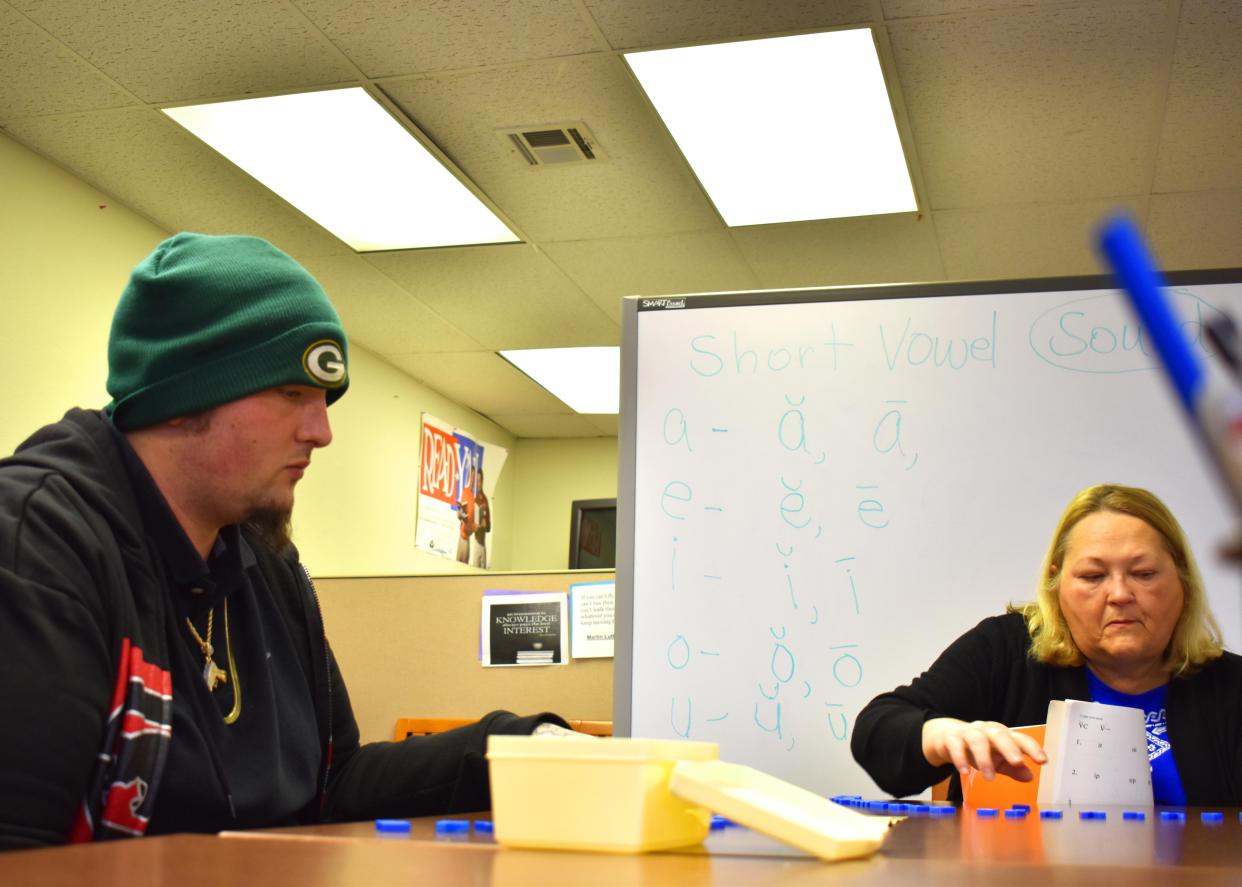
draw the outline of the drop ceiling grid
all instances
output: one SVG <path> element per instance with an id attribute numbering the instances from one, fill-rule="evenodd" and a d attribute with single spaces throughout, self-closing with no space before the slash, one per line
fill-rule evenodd
<path id="1" fill-rule="evenodd" d="M 708 231 L 650 237 L 554 242 L 544 244 L 543 249 L 547 256 L 599 305 L 614 322 L 620 324 L 620 300 L 627 295 L 665 295 L 695 292 L 743 290 L 759 288 L 761 284 L 731 236 L 724 231 Z"/>
<path id="2" fill-rule="evenodd" d="M 102 76 L 92 67 L 38 26 L 6 4 L 0 2 L 0 57 L 3 61 L 3 74 L 0 78 L 0 123 L 6 124 L 15 118 L 81 111 L 107 107 L 118 107 L 135 103 L 134 98 Z"/>
<path id="3" fill-rule="evenodd" d="M 1238 51 L 1242 40 L 1242 5 L 1235 0 L 1183 0 L 1154 188 L 1157 193 L 1242 187 L 1242 82 L 1242 60 Z"/>
<path id="4" fill-rule="evenodd" d="M 493 0 L 442 0 L 412 3 L 407 0 L 372 0 L 361 15 L 356 0 L 292 0 L 369 77 L 374 78 L 502 64 L 602 50 L 575 0 L 543 0 L 537 3 L 498 3 Z"/>
<path id="5" fill-rule="evenodd" d="M 8 0 L 94 66 L 145 101 L 154 103 L 279 90 L 354 80 L 357 72 L 320 32 L 289 4 L 243 0 L 115 0 L 105 3 L 84 3 L 79 0 Z"/>
<path id="6" fill-rule="evenodd" d="M 604 53 L 473 72 L 383 82 L 384 91 L 438 144 L 448 145 L 455 163 L 535 242 L 662 234 L 696 230 L 722 230 L 717 214 L 689 174 L 683 160 L 618 58 Z M 496 134 L 500 128 L 583 121 L 596 136 L 607 159 L 570 165 L 530 168 L 515 150 Z"/>
<path id="7" fill-rule="evenodd" d="M 1053 202 L 1138 193 L 1145 190 L 1147 145 L 1153 133 L 1152 92 L 1164 80 L 1137 46 L 1166 45 L 1168 26 L 1163 2 L 1078 6 L 890 23 L 889 32 L 932 209 L 1035 202 Z"/>
<path id="8" fill-rule="evenodd" d="M 420 301 L 488 349 L 616 344 L 620 329 L 551 262 L 528 244 L 515 244 L 502 247 L 475 247 L 371 254 L 367 260 Z"/>

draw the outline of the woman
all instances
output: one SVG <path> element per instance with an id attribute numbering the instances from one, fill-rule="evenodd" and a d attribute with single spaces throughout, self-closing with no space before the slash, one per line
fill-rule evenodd
<path id="1" fill-rule="evenodd" d="M 1077 493 L 1062 516 L 1045 559 L 1036 602 L 987 619 L 953 643 L 927 671 L 908 685 L 876 697 L 859 715 L 851 741 L 853 754 L 881 788 L 899 797 L 916 793 L 952 774 L 978 769 L 987 780 L 999 773 L 1027 782 L 1034 777 L 1021 755 L 1043 764 L 1045 756 L 1035 739 L 1007 728 L 1045 722 L 1049 700 L 1080 699 L 1145 709 L 1156 804 L 1242 804 L 1242 657 L 1222 651 L 1219 628 L 1208 608 L 1202 582 L 1181 529 L 1161 500 L 1143 489 L 1101 484 Z M 954 774 L 949 798 L 961 800 L 960 777 Z"/>

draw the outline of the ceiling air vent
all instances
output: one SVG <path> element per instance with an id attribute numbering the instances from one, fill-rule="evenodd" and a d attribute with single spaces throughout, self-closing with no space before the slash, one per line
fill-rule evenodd
<path id="1" fill-rule="evenodd" d="M 501 130 L 498 134 L 529 166 L 559 165 L 601 160 L 603 156 L 593 136 L 584 123 L 575 123 L 518 127 Z"/>

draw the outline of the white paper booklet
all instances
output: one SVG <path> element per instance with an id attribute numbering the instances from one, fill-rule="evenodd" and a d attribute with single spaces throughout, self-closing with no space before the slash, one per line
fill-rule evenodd
<path id="1" fill-rule="evenodd" d="M 1144 713 L 1139 709 L 1075 700 L 1051 701 L 1048 711 L 1044 747 L 1049 760 L 1041 769 L 1038 797 L 1039 804 L 1107 805 L 1153 806 L 1153 798 Z"/>

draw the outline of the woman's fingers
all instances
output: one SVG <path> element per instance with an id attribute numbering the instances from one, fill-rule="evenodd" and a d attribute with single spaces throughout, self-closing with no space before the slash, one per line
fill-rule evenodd
<path id="1" fill-rule="evenodd" d="M 959 721 L 943 725 L 939 739 L 943 757 L 948 759 L 960 773 L 966 774 L 971 768 L 978 769 L 985 779 L 991 780 L 998 771 L 1020 781 L 1030 781 L 1034 775 L 1024 758 L 1025 754 L 1040 764 L 1047 760 L 1043 750 L 1033 738 L 1025 734 L 1016 732 L 997 722 L 964 722 Z"/>
<path id="2" fill-rule="evenodd" d="M 924 726 L 924 753 L 930 762 L 937 765 L 950 762 L 963 776 L 973 768 L 979 770 L 985 779 L 992 780 L 998 771 L 1019 781 L 1031 781 L 1035 774 L 1027 764 L 1024 755 L 1041 764 L 1046 761 L 1046 756 L 1038 742 L 1027 734 L 1014 731 L 999 722 L 980 721 L 968 722 L 948 718 L 930 719 Z"/>

